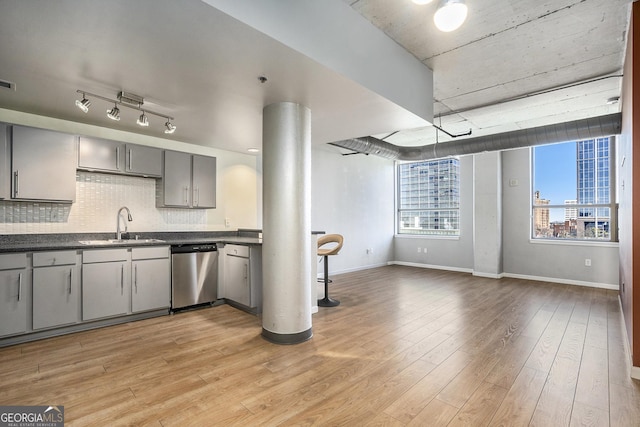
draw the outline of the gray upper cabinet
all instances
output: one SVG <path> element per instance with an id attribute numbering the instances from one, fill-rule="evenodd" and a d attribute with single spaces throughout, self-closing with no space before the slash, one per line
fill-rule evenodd
<path id="1" fill-rule="evenodd" d="M 216 158 L 197 155 L 193 155 L 193 206 L 201 208 L 216 208 Z"/>
<path id="2" fill-rule="evenodd" d="M 152 177 L 162 177 L 162 150 L 152 147 L 127 144 L 125 147 L 125 169 L 127 173 Z"/>
<path id="3" fill-rule="evenodd" d="M 4 123 L 0 123 L 0 200 L 9 199 L 10 197 L 10 174 L 11 166 L 10 161 L 9 138 L 9 131 L 10 127 Z"/>
<path id="4" fill-rule="evenodd" d="M 13 199 L 71 202 L 75 201 L 76 187 L 76 136 L 42 129 L 18 126 L 11 126 L 11 160 L 12 164 L 11 183 L 11 195 Z"/>
<path id="5" fill-rule="evenodd" d="M 162 150 L 157 148 L 124 143 L 115 141 L 81 136 L 79 140 L 78 159 L 78 168 L 85 170 L 153 177 L 160 177 L 162 173 Z"/>
<path id="6" fill-rule="evenodd" d="M 216 194 L 216 158 L 179 152 L 165 151 L 163 177 L 158 197 L 158 207 L 209 208 L 215 208 Z"/>

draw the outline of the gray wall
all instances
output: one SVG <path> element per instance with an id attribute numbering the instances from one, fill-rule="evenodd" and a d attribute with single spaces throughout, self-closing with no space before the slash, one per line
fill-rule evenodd
<path id="1" fill-rule="evenodd" d="M 475 273 L 474 252 L 483 251 L 497 254 L 496 266 L 501 264 L 502 271 L 496 276 L 503 276 L 618 289 L 618 243 L 587 244 L 576 242 L 553 242 L 535 241 L 530 238 L 530 202 L 531 194 L 530 149 L 524 148 L 501 152 L 501 174 L 482 167 L 498 167 L 495 163 L 477 162 L 474 168 L 473 156 L 461 156 L 461 233 L 459 239 L 394 236 L 394 263 Z M 474 197 L 473 182 L 482 178 L 486 186 L 486 176 L 495 176 L 502 188 L 502 212 L 495 212 L 496 219 L 502 216 L 502 250 L 495 252 L 496 241 L 486 242 L 482 239 L 474 239 L 473 226 Z M 591 259 L 591 267 L 585 267 L 585 258 Z M 517 180 L 517 186 L 509 186 L 511 180 Z M 481 203 L 482 198 L 475 198 L 475 203 Z M 500 205 L 495 203 L 496 209 L 500 209 Z M 486 217 L 492 216 L 485 212 Z"/>

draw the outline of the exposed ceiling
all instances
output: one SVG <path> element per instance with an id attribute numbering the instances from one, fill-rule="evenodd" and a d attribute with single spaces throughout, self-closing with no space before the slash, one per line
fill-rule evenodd
<path id="1" fill-rule="evenodd" d="M 398 145 L 422 145 L 436 141 L 434 128 L 392 103 L 226 15 L 200 0 L 73 0 L 39 1 L 0 0 L 0 79 L 16 83 L 16 91 L 0 89 L 0 107 L 241 152 L 260 146 L 262 106 L 281 101 L 297 101 L 310 107 L 313 113 L 312 136 L 316 144 L 365 135 L 384 137 L 394 131 L 400 131 L 385 140 Z M 620 105 L 606 105 L 607 98 L 619 96 L 631 0 L 467 0 L 469 16 L 463 27 L 452 33 L 439 33 L 431 23 L 437 1 L 421 7 L 408 0 L 343 0 L 434 71 L 435 122 L 454 134 L 472 130 L 475 136 L 618 112 Z M 86 115 L 74 106 L 78 88 L 112 98 L 123 89 L 144 96 L 146 108 L 174 117 L 178 130 L 171 137 L 162 133 L 164 120 L 150 115 L 151 127 L 141 128 L 135 124 L 138 111 L 122 109 L 122 121 L 115 123 L 106 118 L 107 103 L 96 100 Z M 257 78 L 262 75 L 269 77 L 263 85 Z M 450 139 L 438 133 L 439 142 Z"/>
<path id="2" fill-rule="evenodd" d="M 632 0 L 466 0 L 469 15 L 462 27 L 451 33 L 439 32 L 433 24 L 432 17 L 438 6 L 437 0 L 421 7 L 410 0 L 393 1 L 383 0 L 343 0 L 434 71 L 434 122 L 455 135 L 472 130 L 473 136 L 493 134 L 619 112 L 620 104 L 607 105 L 606 101 L 621 94 L 621 79 Z M 397 145 L 424 145 L 436 142 L 435 128 L 419 128 L 400 132 L 384 140 Z M 452 140 L 446 134 L 438 132 L 438 142 Z"/>

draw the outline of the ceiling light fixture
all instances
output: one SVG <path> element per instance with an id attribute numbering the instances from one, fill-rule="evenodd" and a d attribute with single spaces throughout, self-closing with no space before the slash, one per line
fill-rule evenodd
<path id="1" fill-rule="evenodd" d="M 120 119 L 120 111 L 118 107 L 114 103 L 114 107 L 112 109 L 108 110 L 107 111 L 107 117 L 115 121 L 119 121 Z"/>
<path id="2" fill-rule="evenodd" d="M 76 100 L 75 103 L 77 107 L 85 113 L 89 112 L 89 107 L 91 103 L 86 97 L 84 93 L 83 94 L 83 99 L 81 100 Z"/>
<path id="3" fill-rule="evenodd" d="M 167 134 L 172 134 L 175 132 L 176 128 L 176 126 L 169 122 L 170 118 L 165 124 L 166 129 L 165 129 L 164 133 Z"/>
<path id="4" fill-rule="evenodd" d="M 412 0 L 413 2 L 414 3 L 418 5 L 425 5 L 431 2 L 433 0 Z"/>
<path id="5" fill-rule="evenodd" d="M 149 114 L 164 118 L 166 120 L 164 133 L 171 134 L 178 128 L 170 122 L 175 119 L 170 116 L 141 108 L 144 103 L 143 97 L 129 92 L 120 91 L 117 96 L 117 100 L 80 90 L 77 90 L 77 93 L 82 94 L 82 100 L 76 100 L 75 103 L 83 112 L 87 113 L 91 102 L 87 97 L 96 98 L 114 104 L 113 108 L 107 110 L 107 117 L 116 121 L 120 120 L 120 107 L 125 107 L 140 111 L 141 113 L 137 120 L 137 124 L 144 127 L 148 127 L 150 123 L 148 119 Z"/>
<path id="6" fill-rule="evenodd" d="M 606 104 L 609 105 L 617 104 L 619 102 L 620 98 L 619 96 L 615 96 L 607 99 Z"/>
<path id="7" fill-rule="evenodd" d="M 434 16 L 434 23 L 439 30 L 445 32 L 450 32 L 455 30 L 463 24 L 467 16 L 468 9 L 463 0 L 441 0 L 437 10 Z"/>
<path id="8" fill-rule="evenodd" d="M 146 117 L 144 110 L 137 121 L 137 124 L 144 127 L 148 127 L 149 126 L 149 122 L 147 116 Z"/>

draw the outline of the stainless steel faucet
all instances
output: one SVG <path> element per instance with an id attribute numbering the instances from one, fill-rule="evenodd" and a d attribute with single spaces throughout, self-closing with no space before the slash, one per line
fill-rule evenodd
<path id="1" fill-rule="evenodd" d="M 126 210 L 127 214 L 127 221 L 130 221 L 129 222 L 133 220 L 132 216 L 128 207 L 124 206 L 118 210 L 117 217 L 117 223 L 116 236 L 117 240 L 121 240 L 122 232 L 120 228 L 121 221 L 120 221 L 123 209 L 124 210 Z M 124 232 L 125 234 L 128 230 L 127 223 L 125 220 L 124 225 Z"/>

